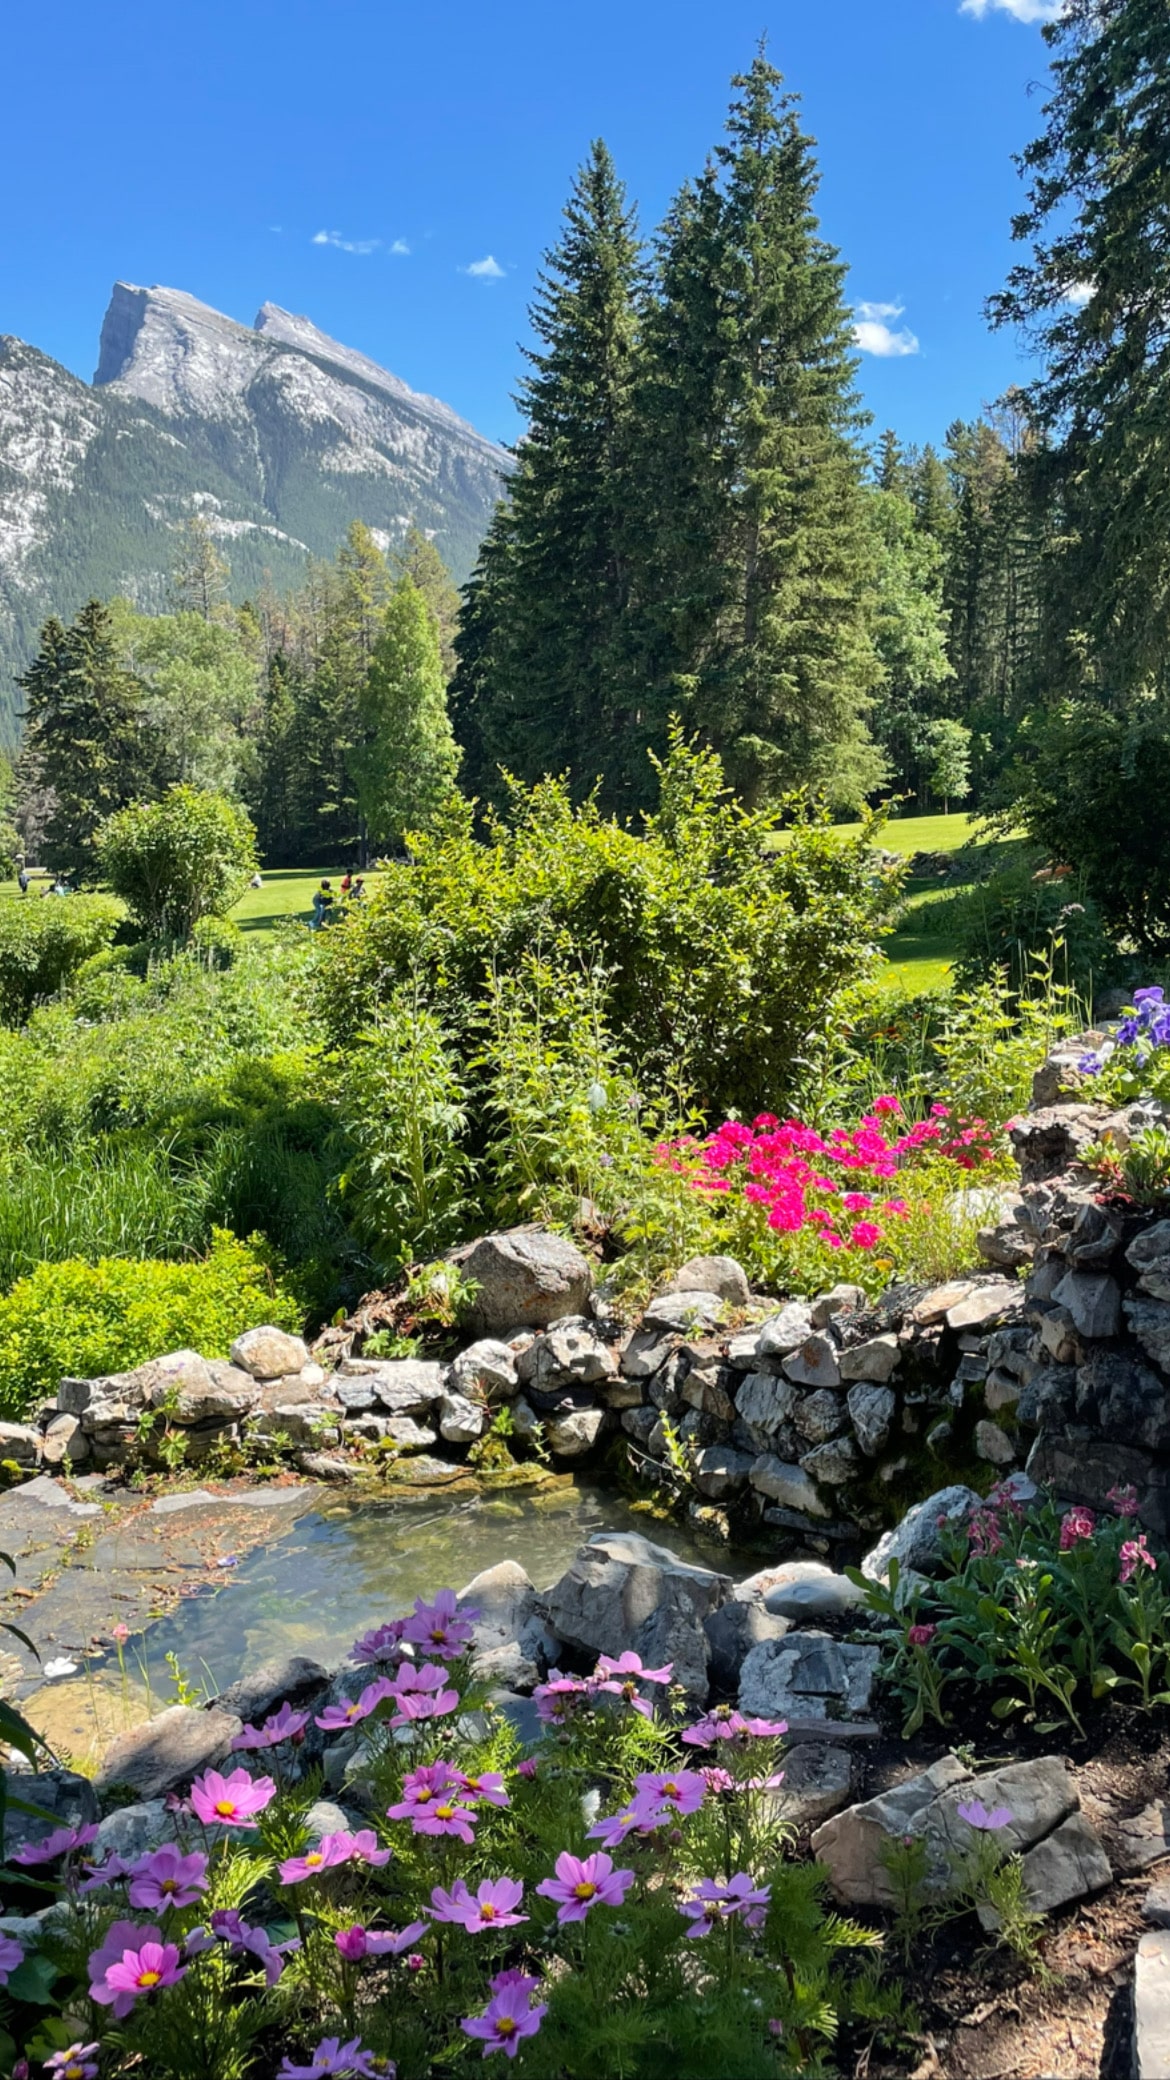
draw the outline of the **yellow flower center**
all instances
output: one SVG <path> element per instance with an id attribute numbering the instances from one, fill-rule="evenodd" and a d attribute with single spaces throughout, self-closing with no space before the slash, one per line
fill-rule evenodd
<path id="1" fill-rule="evenodd" d="M 302 1859 L 307 1866 L 316 1867 L 320 1866 L 324 1861 L 323 1855 L 319 1852 L 310 1852 Z"/>
<path id="2" fill-rule="evenodd" d="M 488 1902 L 480 1905 L 480 1917 L 485 1921 L 491 1921 L 495 1919 L 496 1909 L 492 1903 Z"/>
<path id="3" fill-rule="evenodd" d="M 583 1901 L 588 1901 L 596 1895 L 598 1889 L 596 1885 L 588 1881 L 582 1881 L 574 1887 L 574 1898 Z"/>
<path id="4" fill-rule="evenodd" d="M 173 1894 L 177 1892 L 179 1888 L 178 1881 L 173 1878 L 160 1880 L 160 1891 L 164 1893 Z"/>
<path id="5" fill-rule="evenodd" d="M 76 2062 L 72 2062 L 63 2069 L 62 2080 L 84 2080 L 84 2068 Z"/>
<path id="6" fill-rule="evenodd" d="M 505 2015 L 497 2018 L 496 2025 L 497 2035 L 503 2038 L 509 2038 L 516 2032 L 517 2024 L 513 2018 Z"/>
<path id="7" fill-rule="evenodd" d="M 419 1804 L 427 1804 L 434 1798 L 435 1794 L 432 1788 L 423 1788 L 418 1790 L 416 1794 L 416 1802 Z"/>
<path id="8" fill-rule="evenodd" d="M 159 1983 L 161 1975 L 158 1971 L 144 1970 L 138 1976 L 137 1984 L 144 1989 L 150 1989 Z"/>
<path id="9" fill-rule="evenodd" d="M 235 1802 L 231 1800 L 222 1800 L 215 1805 L 214 1810 L 217 1817 L 230 1819 L 235 1816 L 237 1810 Z"/>
<path id="10" fill-rule="evenodd" d="M 447 1820 L 453 1817 L 457 1810 L 457 1805 L 448 1803 L 445 1804 L 441 1803 L 436 1808 L 436 1816 L 444 1820 Z"/>

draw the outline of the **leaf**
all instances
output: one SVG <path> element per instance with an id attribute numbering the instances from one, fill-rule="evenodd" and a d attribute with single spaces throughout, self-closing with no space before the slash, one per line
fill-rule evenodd
<path id="1" fill-rule="evenodd" d="M 60 1974 L 57 1966 L 41 1952 L 29 1957 L 9 1976 L 8 1992 L 22 2001 L 45 2006 L 52 1998 L 52 1988 Z"/>

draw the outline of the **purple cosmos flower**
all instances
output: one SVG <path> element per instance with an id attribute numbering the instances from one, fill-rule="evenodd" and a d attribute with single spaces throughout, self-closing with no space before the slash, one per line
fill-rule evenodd
<path id="1" fill-rule="evenodd" d="M 272 1987 L 280 1980 L 284 1956 L 301 1948 L 299 1937 L 280 1944 L 273 1944 L 267 1930 L 247 1924 L 239 1910 L 219 1910 L 211 1915 L 211 1933 L 236 1953 L 254 1956 L 263 1968 L 267 1986 Z M 192 1931 L 187 1938 L 188 1953 L 200 1954 L 213 1944 L 204 1931 Z"/>
<path id="2" fill-rule="evenodd" d="M 327 1731 L 345 1730 L 368 1717 L 381 1703 L 395 1694 L 394 1686 L 388 1678 L 380 1677 L 366 1686 L 357 1700 L 341 1699 L 316 1716 L 315 1722 L 318 1727 Z"/>
<path id="3" fill-rule="evenodd" d="M 325 1871 L 353 1861 L 360 1862 L 380 1868 L 389 1862 L 392 1851 L 379 1847 L 373 1830 L 367 1829 L 351 1833 L 340 1831 L 325 1835 L 315 1847 L 281 1863 L 279 1873 L 282 1884 L 291 1884 L 319 1876 Z"/>
<path id="4" fill-rule="evenodd" d="M 260 1729 L 248 1724 L 233 1740 L 231 1746 L 233 1751 L 262 1750 L 290 1741 L 299 1742 L 309 1721 L 309 1712 L 294 1712 L 288 1704 L 284 1702 L 277 1713 L 269 1716 Z"/>
<path id="5" fill-rule="evenodd" d="M 637 1653 L 627 1650 L 616 1658 L 602 1654 L 599 1658 L 596 1671 L 598 1676 L 607 1679 L 634 1676 L 641 1680 L 664 1684 L 669 1683 L 673 1673 L 673 1662 L 654 1669 L 646 1668 Z"/>
<path id="6" fill-rule="evenodd" d="M 270 1777 L 254 1779 L 242 1767 L 226 1778 L 215 1770 L 208 1770 L 192 1783 L 190 1795 L 193 1812 L 204 1825 L 232 1825 L 252 1829 L 256 1826 L 256 1815 L 265 1809 L 276 1794 L 276 1785 Z"/>
<path id="7" fill-rule="evenodd" d="M 394 1819 L 412 1819 L 441 1799 L 444 1792 L 461 1790 L 465 1781 L 460 1773 L 452 1770 L 444 1763 L 420 1767 L 407 1774 L 403 1780 L 401 1801 L 387 1810 L 387 1817 Z"/>
<path id="8" fill-rule="evenodd" d="M 438 1591 L 431 1605 L 417 1599 L 414 1614 L 404 1623 L 403 1640 L 424 1648 L 429 1653 L 443 1660 L 457 1659 L 473 1641 L 474 1621 L 481 1614 L 475 1609 L 459 1614 L 457 1596 L 452 1589 Z"/>
<path id="9" fill-rule="evenodd" d="M 279 2068 L 277 2080 L 325 2080 L 325 2076 L 348 2076 L 350 2080 L 394 2080 L 396 2069 L 392 2061 L 377 2058 L 363 2048 L 360 2037 L 343 2044 L 335 2037 L 321 2041 L 311 2055 L 311 2063 L 306 2066 L 295 2065 L 286 2057 Z"/>
<path id="10" fill-rule="evenodd" d="M 395 1658 L 400 1651 L 407 1619 L 399 1618 L 390 1621 L 366 1633 L 355 1642 L 351 1650 L 351 1657 L 356 1661 L 368 1664 Z"/>
<path id="11" fill-rule="evenodd" d="M 130 1921 L 118 1921 L 111 1926 L 102 1944 L 89 1956 L 90 1997 L 100 2004 L 111 2006 L 116 2019 L 123 2019 L 132 2010 L 134 1999 L 114 1992 L 107 1985 L 107 1971 L 110 1966 L 121 1961 L 126 1953 L 137 1951 L 145 1941 L 162 1944 L 162 1931 L 155 1926 L 141 1927 Z"/>
<path id="12" fill-rule="evenodd" d="M 19 1942 L 5 1935 L 0 1935 L 0 1986 L 6 1986 L 10 1975 L 20 1967 L 24 1960 L 24 1951 Z"/>
<path id="13" fill-rule="evenodd" d="M 498 1772 L 488 1771 L 469 1775 L 462 1772 L 457 1773 L 457 1781 L 462 1797 L 470 1802 L 480 1802 L 504 1809 L 510 1805 L 510 1798 L 504 1786 L 502 1775 Z"/>
<path id="14" fill-rule="evenodd" d="M 685 1770 L 673 1773 L 640 1773 L 635 1777 L 636 1794 L 633 1804 L 654 1808 L 670 1806 L 681 1815 L 687 1815 L 699 1810 L 706 1794 L 706 1783 L 702 1772 Z"/>
<path id="15" fill-rule="evenodd" d="M 463 2018 L 460 2025 L 464 2033 L 483 2042 L 483 2056 L 500 2049 L 514 2059 L 523 2039 L 536 2034 L 547 2011 L 546 2002 L 533 2007 L 530 2002 L 530 1983 L 523 1980 L 522 1975 L 513 1975 L 510 1983 L 499 1984 L 483 2016 Z"/>
<path id="16" fill-rule="evenodd" d="M 77 2042 L 63 2051 L 52 2054 L 45 2062 L 45 2069 L 54 2076 L 54 2080 L 97 2080 L 99 2069 L 97 2059 L 99 2048 L 97 2043 L 84 2044 Z"/>
<path id="17" fill-rule="evenodd" d="M 86 1876 L 77 1886 L 78 1896 L 86 1896 L 127 1877 L 133 1867 L 115 1853 L 111 1853 L 100 1863 L 85 1863 Z"/>
<path id="18" fill-rule="evenodd" d="M 129 1902 L 132 1907 L 153 1911 L 191 1906 L 207 1889 L 207 1856 L 197 1852 L 184 1856 L 176 1846 L 168 1844 L 141 1857 L 130 1871 Z"/>
<path id="19" fill-rule="evenodd" d="M 958 1802 L 956 1809 L 957 1816 L 974 1829 L 983 1832 L 997 1832 L 1008 1826 L 1014 1817 L 1010 1809 L 1005 1806 L 997 1806 L 989 1811 L 980 1800 Z"/>
<path id="20" fill-rule="evenodd" d="M 750 1875 L 738 1872 L 725 1886 L 708 1879 L 700 1881 L 691 1897 L 679 1905 L 679 1912 L 692 1923 L 686 1934 L 692 1939 L 705 1937 L 713 1927 L 738 1916 L 749 1927 L 755 1929 L 762 1925 L 770 1900 L 770 1887 L 753 1888 Z"/>
<path id="21" fill-rule="evenodd" d="M 76 1829 L 67 1826 L 56 1829 L 39 1842 L 22 1844 L 9 1860 L 24 1867 L 40 1866 L 92 1844 L 97 1838 L 99 1830 L 97 1824 L 88 1824 Z"/>
<path id="22" fill-rule="evenodd" d="M 601 1818 L 587 1830 L 588 1838 L 597 1839 L 606 1850 L 621 1846 L 631 1833 L 651 1833 L 674 1817 L 671 1809 L 664 1807 L 653 1808 L 635 1800 L 617 1814 Z"/>
<path id="23" fill-rule="evenodd" d="M 463 1805 L 453 1793 L 447 1792 L 435 1804 L 417 1810 L 412 1817 L 412 1831 L 417 1834 L 440 1836 L 453 1836 L 469 1844 L 473 1842 L 476 1816 L 474 1810 Z"/>
<path id="24" fill-rule="evenodd" d="M 600 1852 L 580 1860 L 565 1851 L 556 1859 L 556 1879 L 546 1879 L 536 1886 L 538 1894 L 558 1903 L 558 1923 L 581 1921 L 597 1905 L 620 1906 L 636 1875 L 631 1869 L 615 1870 L 610 1856 Z"/>
<path id="25" fill-rule="evenodd" d="M 463 1881 L 458 1879 L 450 1892 L 439 1886 L 433 1888 L 431 1914 L 436 1921 L 462 1925 L 471 1933 L 494 1927 L 509 1927 L 526 1921 L 528 1917 L 515 1911 L 523 1897 L 523 1884 L 519 1881 L 507 1877 L 482 1881 L 474 1896 Z"/>
<path id="26" fill-rule="evenodd" d="M 517 1765 L 516 1774 L 523 1779 L 532 1780 L 537 1776 L 538 1766 L 536 1759 L 530 1757 L 522 1760 Z"/>
<path id="27" fill-rule="evenodd" d="M 680 1738 L 685 1745 L 710 1746 L 721 1740 L 738 1740 L 742 1742 L 756 1738 L 778 1738 L 788 1731 L 786 1722 L 749 1717 L 727 1707 L 718 1707 L 693 1726 L 684 1730 Z"/>
<path id="28" fill-rule="evenodd" d="M 553 1669 L 547 1682 L 536 1687 L 533 1693 L 540 1719 L 547 1724 L 562 1724 L 570 1718 L 579 1706 L 592 1695 L 590 1685 L 583 1680 L 563 1676 L 558 1669 Z"/>
<path id="29" fill-rule="evenodd" d="M 354 1925 L 335 1933 L 334 1941 L 339 1953 L 346 1962 L 357 1963 L 369 1956 L 399 1955 L 410 1949 L 412 1943 L 426 1932 L 426 1922 L 412 1922 L 402 1933 L 370 1931 L 361 1925 Z"/>
<path id="30" fill-rule="evenodd" d="M 436 1665 L 428 1663 L 419 1669 L 408 1663 L 398 1670 L 391 1686 L 396 1699 L 397 1711 L 390 1724 L 395 1728 L 429 1718 L 446 1715 L 455 1710 L 459 1703 L 459 1692 L 444 1687 L 447 1681 L 445 1671 Z"/>
<path id="31" fill-rule="evenodd" d="M 116 2019 L 124 2019 L 142 1996 L 178 1983 L 185 1975 L 187 1967 L 181 1963 L 181 1952 L 177 1945 L 163 1941 L 158 1929 L 132 1930 L 136 1945 L 127 1944 L 119 1955 L 106 1957 L 101 1978 L 90 1985 L 90 1997 L 98 2004 L 111 2006 Z M 109 1949 L 113 1934 L 105 1946 L 89 1960 L 92 1975 L 96 1959 Z"/>

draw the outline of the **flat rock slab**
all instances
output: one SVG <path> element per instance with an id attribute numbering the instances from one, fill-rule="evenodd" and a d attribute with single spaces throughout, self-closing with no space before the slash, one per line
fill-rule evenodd
<path id="1" fill-rule="evenodd" d="M 739 1707 L 745 1714 L 796 1721 L 845 1722 L 863 1717 L 867 1713 L 880 1661 L 880 1648 L 838 1642 L 825 1633 L 810 1630 L 790 1633 L 782 1639 L 762 1640 L 748 1652 L 740 1672 Z"/>
<path id="2" fill-rule="evenodd" d="M 853 1788 L 855 1765 L 853 1754 L 846 1747 L 810 1741 L 794 1748 L 784 1757 L 783 1784 L 770 1798 L 772 1813 L 785 1824 L 802 1830 L 814 1827 L 848 1804 Z"/>
<path id="3" fill-rule="evenodd" d="M 865 1602 L 865 1592 L 844 1575 L 819 1561 L 791 1561 L 763 1571 L 738 1586 L 736 1595 L 761 1594 L 765 1608 L 770 1614 L 787 1618 L 795 1626 L 847 1615 Z"/>
<path id="4" fill-rule="evenodd" d="M 1158 1929 L 1143 1935 L 1139 1943 L 1135 1964 L 1134 1993 L 1134 2069 L 1137 2080 L 1170 2080 L 1170 1930 Z"/>
<path id="5" fill-rule="evenodd" d="M 201 1710 L 177 1704 L 143 1725 L 119 1737 L 107 1752 L 94 1781 L 99 1792 L 115 1785 L 130 1787 L 146 1802 L 186 1787 L 194 1774 L 224 1762 L 243 1723 L 237 1716 L 214 1709 Z"/>
<path id="6" fill-rule="evenodd" d="M 1170 1854 L 1170 1802 L 1155 1801 L 1133 1816 L 1117 1823 L 1112 1834 L 1113 1861 L 1120 1875 L 1137 1875 Z"/>

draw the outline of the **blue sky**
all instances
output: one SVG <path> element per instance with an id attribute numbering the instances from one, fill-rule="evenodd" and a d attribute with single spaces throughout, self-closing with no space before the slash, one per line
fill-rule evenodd
<path id="1" fill-rule="evenodd" d="M 606 137 L 648 230 L 720 135 L 732 73 L 746 65 L 763 31 L 820 147 L 822 227 L 847 260 L 865 345 L 861 383 L 878 426 L 892 423 L 907 440 L 939 439 L 951 417 L 972 415 L 1024 369 L 1017 343 L 988 334 L 981 305 L 1011 263 L 1010 218 L 1022 191 L 1011 159 L 1037 128 L 1047 65 L 1038 26 L 1058 0 L 590 0 L 429 0 L 189 0 L 178 8 L 140 1 L 23 3 L 8 14 L 1 102 L 10 188 L 0 239 L 0 325 L 90 377 L 109 286 L 115 278 L 181 287 L 249 324 L 264 299 L 286 306 L 452 404 L 488 434 L 509 440 L 518 428 L 512 404 L 535 269 L 552 238 L 572 175 L 594 134 Z"/>

